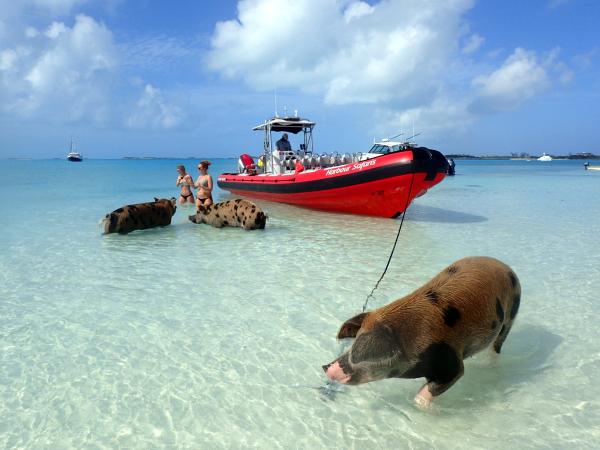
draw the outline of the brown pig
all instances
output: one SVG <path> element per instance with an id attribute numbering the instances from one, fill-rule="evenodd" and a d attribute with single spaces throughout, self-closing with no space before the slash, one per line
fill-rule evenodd
<path id="1" fill-rule="evenodd" d="M 338 332 L 337 338 L 355 338 L 349 350 L 323 368 L 330 379 L 346 384 L 355 385 L 388 378 L 426 378 L 426 383 L 417 394 L 415 401 L 421 406 L 428 406 L 432 398 L 444 393 L 462 376 L 464 371 L 463 360 L 492 345 L 495 353 L 499 354 L 519 309 L 521 289 L 517 276 L 506 264 L 489 257 L 467 257 L 452 264 L 416 291 L 392 303 L 372 311 L 360 314 L 346 321 Z"/>
<path id="2" fill-rule="evenodd" d="M 102 222 L 103 234 L 114 233 L 126 234 L 132 231 L 145 229 L 159 226 L 163 227 L 171 223 L 171 219 L 176 210 L 176 198 L 162 199 L 155 198 L 153 202 L 128 205 L 120 208 L 106 215 Z"/>
<path id="3" fill-rule="evenodd" d="M 242 199 L 236 199 L 205 206 L 200 206 L 195 214 L 188 217 L 190 221 L 197 224 L 206 223 L 218 228 L 229 226 L 232 227 L 241 227 L 246 230 L 264 229 L 266 223 L 267 217 L 260 207 L 252 202 Z"/>

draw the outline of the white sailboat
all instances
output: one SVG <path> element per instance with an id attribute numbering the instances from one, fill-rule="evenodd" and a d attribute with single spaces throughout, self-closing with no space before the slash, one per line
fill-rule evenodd
<path id="1" fill-rule="evenodd" d="M 71 139 L 71 144 L 69 154 L 68 152 L 67 159 L 70 161 L 77 162 L 81 162 L 83 158 L 80 152 L 76 151 L 74 142 Z"/>

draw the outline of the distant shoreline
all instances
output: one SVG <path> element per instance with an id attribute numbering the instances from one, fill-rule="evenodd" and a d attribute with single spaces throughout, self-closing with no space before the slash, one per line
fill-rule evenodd
<path id="1" fill-rule="evenodd" d="M 236 160 L 237 157 L 220 157 L 214 156 L 210 157 L 204 156 L 200 157 L 194 156 L 181 157 L 161 156 L 122 156 L 124 157 L 101 158 L 83 158 L 90 160 L 149 160 L 170 160 L 179 161 L 209 159 Z M 500 155 L 486 155 L 480 156 L 465 154 L 446 154 L 446 158 L 451 158 L 455 160 L 505 160 L 528 161 L 537 160 L 541 155 L 516 156 Z M 550 155 L 553 160 L 600 160 L 600 155 L 590 154 L 586 154 L 578 155 Z M 21 157 L 5 157 L 0 159 L 1 160 L 66 160 L 66 158 L 58 157 L 43 158 Z"/>
<path id="2" fill-rule="evenodd" d="M 537 160 L 542 155 L 532 155 L 520 157 L 510 156 L 489 155 L 479 156 L 460 154 L 459 155 L 453 154 L 447 154 L 446 157 L 456 160 L 506 160 L 529 161 Z M 550 155 L 553 160 L 600 160 L 600 155 L 590 154 L 584 155 Z"/>

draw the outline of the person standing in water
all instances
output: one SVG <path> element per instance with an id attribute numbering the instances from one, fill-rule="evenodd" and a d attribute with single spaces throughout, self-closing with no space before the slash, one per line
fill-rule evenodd
<path id="1" fill-rule="evenodd" d="M 213 204 L 212 193 L 213 185 L 213 181 L 211 176 L 208 172 L 208 167 L 212 164 L 208 161 L 204 160 L 199 163 L 198 168 L 200 175 L 197 179 L 194 185 L 198 190 L 197 194 L 196 205 L 198 208 L 202 205 L 203 206 L 207 206 Z"/>
<path id="2" fill-rule="evenodd" d="M 178 176 L 176 186 L 181 186 L 179 201 L 182 205 L 186 203 L 194 204 L 194 196 L 192 190 L 194 183 L 193 179 L 191 175 L 186 173 L 185 167 L 182 164 L 177 167 Z"/>

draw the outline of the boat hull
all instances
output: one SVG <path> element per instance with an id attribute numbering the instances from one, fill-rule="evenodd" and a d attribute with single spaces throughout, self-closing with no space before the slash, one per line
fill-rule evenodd
<path id="1" fill-rule="evenodd" d="M 405 210 L 415 197 L 422 195 L 430 188 L 443 180 L 448 170 L 447 159 L 439 152 L 423 147 L 385 155 L 359 162 L 295 174 L 273 175 L 220 174 L 217 181 L 219 187 L 236 195 L 285 203 L 318 210 L 374 216 L 391 218 L 399 215 Z"/>
<path id="2" fill-rule="evenodd" d="M 81 162 L 82 160 L 82 158 L 72 157 L 67 157 L 67 160 L 73 162 Z"/>

